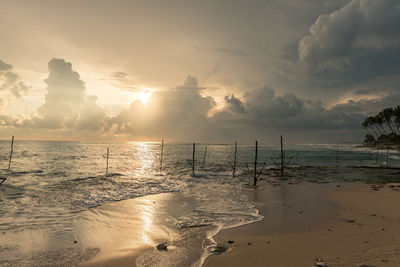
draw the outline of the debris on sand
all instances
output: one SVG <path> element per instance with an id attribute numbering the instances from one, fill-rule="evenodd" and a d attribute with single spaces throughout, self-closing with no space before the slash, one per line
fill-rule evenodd
<path id="1" fill-rule="evenodd" d="M 168 249 L 167 243 L 161 243 L 157 245 L 156 248 L 160 251 L 167 251 Z"/>
<path id="2" fill-rule="evenodd" d="M 328 266 L 322 258 L 317 258 L 315 259 L 314 260 L 314 265 L 320 267 L 326 267 Z"/>
<path id="3" fill-rule="evenodd" d="M 209 249 L 209 251 L 215 255 L 219 255 L 227 250 L 227 247 L 226 247 L 222 245 L 217 245 L 215 246 L 211 246 Z"/>

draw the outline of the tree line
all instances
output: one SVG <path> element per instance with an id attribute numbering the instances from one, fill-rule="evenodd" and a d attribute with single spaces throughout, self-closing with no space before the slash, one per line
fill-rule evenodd
<path id="1" fill-rule="evenodd" d="M 371 147 L 380 146 L 396 145 L 400 145 L 400 105 L 394 108 L 386 108 L 375 115 L 368 116 L 361 124 L 363 128 L 367 129 L 367 134 L 364 141 L 364 145 Z"/>

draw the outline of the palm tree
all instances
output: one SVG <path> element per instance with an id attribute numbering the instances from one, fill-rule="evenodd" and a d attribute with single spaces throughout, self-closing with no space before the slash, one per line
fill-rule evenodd
<path id="1" fill-rule="evenodd" d="M 399 133 L 400 133 L 400 105 L 398 106 L 397 107 L 393 109 L 393 120 L 396 126 Z"/>
<path id="2" fill-rule="evenodd" d="M 371 129 L 375 135 L 377 139 L 379 136 L 379 135 L 373 127 L 372 124 L 372 117 L 370 116 L 368 117 L 361 123 L 362 127 L 366 129 L 369 134 L 369 129 Z"/>
<path id="3" fill-rule="evenodd" d="M 378 125 L 376 116 L 369 116 L 368 119 L 368 123 L 371 128 L 372 129 L 373 129 L 377 136 L 378 137 L 383 134 L 381 130 Z"/>
<path id="4" fill-rule="evenodd" d="M 384 135 L 387 135 L 388 134 L 384 126 L 384 120 L 385 122 L 384 116 L 382 111 L 380 112 L 375 116 L 376 122 L 376 123 L 382 130 Z"/>
<path id="5" fill-rule="evenodd" d="M 394 127 L 392 119 L 393 113 L 393 108 L 386 108 L 381 112 L 382 114 L 383 120 L 386 124 L 389 129 L 390 129 L 391 133 L 396 133 L 395 127 Z"/>

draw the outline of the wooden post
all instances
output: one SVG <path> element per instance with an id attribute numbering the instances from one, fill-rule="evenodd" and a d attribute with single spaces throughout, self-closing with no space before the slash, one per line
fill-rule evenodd
<path id="1" fill-rule="evenodd" d="M 281 161 L 280 172 L 280 176 L 283 177 L 284 173 L 284 167 L 285 161 L 284 163 L 285 157 L 283 149 L 283 140 L 282 136 L 280 136 L 280 140 L 281 152 Z"/>
<path id="2" fill-rule="evenodd" d="M 163 157 L 163 152 L 164 142 L 162 139 L 161 148 L 160 165 L 160 173 L 162 171 Z"/>
<path id="3" fill-rule="evenodd" d="M 12 137 L 11 143 L 10 154 L 8 167 L 8 171 L 10 171 L 11 164 L 13 151 L 14 137 L 13 135 Z"/>
<path id="4" fill-rule="evenodd" d="M 109 163 L 109 147 L 107 147 L 106 160 L 106 175 L 108 175 Z"/>
<path id="5" fill-rule="evenodd" d="M 378 162 L 379 155 L 379 151 L 377 146 L 376 151 L 376 162 Z"/>
<path id="6" fill-rule="evenodd" d="M 258 142 L 256 139 L 255 146 L 255 155 L 254 170 L 254 186 L 256 186 L 257 180 L 257 164 L 258 148 Z"/>
<path id="7" fill-rule="evenodd" d="M 336 158 L 337 164 L 337 168 L 339 165 L 339 148 L 337 148 Z"/>
<path id="8" fill-rule="evenodd" d="M 232 177 L 234 178 L 236 169 L 237 153 L 237 140 L 235 143 L 235 149 L 234 158 L 233 169 L 233 173 Z"/>
<path id="9" fill-rule="evenodd" d="M 193 143 L 193 148 L 192 163 L 192 172 L 194 175 L 195 171 L 195 143 Z"/>
<path id="10" fill-rule="evenodd" d="M 389 150 L 387 145 L 386 161 L 386 165 L 388 166 L 389 160 L 389 151 L 388 153 Z"/>
<path id="11" fill-rule="evenodd" d="M 202 169 L 204 169 L 205 164 L 205 160 L 207 151 L 207 145 L 205 148 L 203 159 Z"/>

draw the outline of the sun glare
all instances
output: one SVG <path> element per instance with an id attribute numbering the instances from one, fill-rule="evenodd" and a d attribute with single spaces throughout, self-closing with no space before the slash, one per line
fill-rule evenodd
<path id="1" fill-rule="evenodd" d="M 146 92 L 142 92 L 138 94 L 138 99 L 144 104 L 146 104 L 149 99 L 151 95 L 151 92 L 147 92 L 149 91 Z"/>

